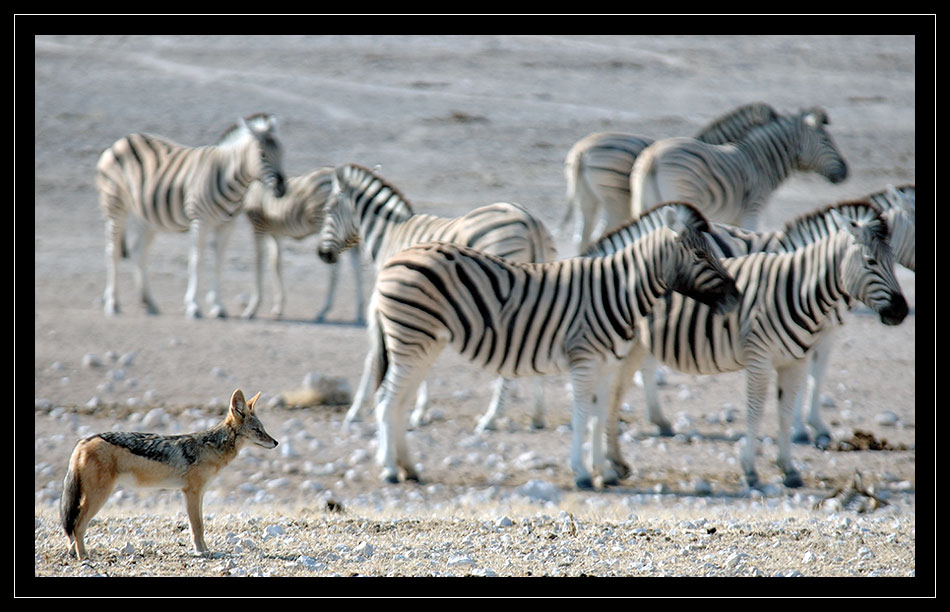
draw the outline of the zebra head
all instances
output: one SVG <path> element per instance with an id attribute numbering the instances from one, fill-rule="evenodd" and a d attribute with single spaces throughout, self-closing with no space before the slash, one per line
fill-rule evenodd
<path id="1" fill-rule="evenodd" d="M 276 136 L 277 120 L 273 115 L 259 113 L 240 119 L 240 126 L 252 135 L 255 146 L 251 147 L 253 158 L 251 166 L 255 177 L 271 190 L 276 198 L 281 198 L 286 192 L 286 181 L 282 166 L 282 147 Z"/>
<path id="2" fill-rule="evenodd" d="M 355 210 L 354 193 L 350 176 L 353 166 L 344 166 L 335 169 L 331 178 L 331 188 L 329 196 L 324 205 L 324 221 L 318 245 L 318 255 L 325 263 L 335 263 L 340 253 L 360 242 L 360 230 Z"/>
<path id="3" fill-rule="evenodd" d="M 797 165 L 798 169 L 804 171 L 813 171 L 823 176 L 833 183 L 839 183 L 845 180 L 848 174 L 847 164 L 825 127 L 829 122 L 827 115 L 822 109 L 810 109 L 800 114 L 798 118 L 800 126 L 800 138 Z"/>
<path id="4" fill-rule="evenodd" d="M 734 279 L 727 272 L 717 257 L 710 251 L 709 226 L 705 218 L 692 205 L 680 203 L 664 204 L 665 225 L 676 235 L 674 254 L 665 262 L 664 271 L 670 289 L 709 306 L 717 313 L 724 314 L 732 311 L 740 304 L 741 296 Z"/>
<path id="5" fill-rule="evenodd" d="M 902 322 L 908 313 L 908 305 L 894 274 L 895 256 L 888 243 L 888 231 L 885 222 L 877 215 L 867 219 L 853 219 L 832 208 L 830 213 L 837 226 L 848 234 L 848 242 L 842 263 L 839 268 L 839 281 L 843 289 L 851 296 L 859 300 L 879 314 L 881 322 L 886 325 L 896 325 Z"/>
<path id="6" fill-rule="evenodd" d="M 887 224 L 890 235 L 890 243 L 895 255 L 897 262 L 910 270 L 915 271 L 915 185 L 904 185 L 900 187 L 888 185 L 886 191 L 871 197 L 872 202 L 881 205 L 883 209 L 882 216 Z"/>

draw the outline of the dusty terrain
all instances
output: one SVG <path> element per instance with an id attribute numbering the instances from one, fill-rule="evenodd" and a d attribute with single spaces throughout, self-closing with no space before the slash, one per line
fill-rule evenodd
<path id="1" fill-rule="evenodd" d="M 188 238 L 161 234 L 152 247 L 149 273 L 162 314 L 148 317 L 133 297 L 132 265 L 120 267 L 120 317 L 103 315 L 104 237 L 93 180 L 97 156 L 129 131 L 150 131 L 189 145 L 211 143 L 235 118 L 262 110 L 278 115 L 288 176 L 349 161 L 376 167 L 422 211 L 454 216 L 481 204 L 504 200 L 523 203 L 555 231 L 565 211 L 563 160 L 572 143 L 592 131 L 623 131 L 655 137 L 693 134 L 705 123 L 739 104 L 761 100 L 788 111 L 819 104 L 831 115 L 830 131 L 850 164 L 849 180 L 837 186 L 813 176 L 795 176 L 776 192 L 763 218 L 766 229 L 833 201 L 856 197 L 916 178 L 916 51 L 913 36 L 471 36 L 287 36 L 40 36 L 35 37 L 34 382 L 34 577 L 111 576 L 732 576 L 897 577 L 888 594 L 930 588 L 932 463 L 928 452 L 917 474 L 918 427 L 928 445 L 933 413 L 916 414 L 916 275 L 902 268 L 897 274 L 913 311 L 900 326 L 885 329 L 866 308 L 851 312 L 828 371 L 824 415 L 839 443 L 867 431 L 885 450 L 794 449 L 806 486 L 785 490 L 774 464 L 775 405 L 768 406 L 759 466 L 765 490 L 749 491 L 741 481 L 736 455 L 744 426 L 742 373 L 702 378 L 670 372 L 661 397 L 678 435 L 661 439 L 644 417 L 640 389 L 631 391 L 621 441 L 635 473 L 618 488 L 575 492 L 568 466 L 570 397 L 565 376 L 546 378 L 548 428 L 536 432 L 529 427 L 531 385 L 525 383 L 496 431 L 474 436 L 475 420 L 489 404 L 492 377 L 445 353 L 429 376 L 434 419 L 409 437 L 424 482 L 383 486 L 373 459 L 375 425 L 370 417 L 348 432 L 341 427 L 345 406 L 282 407 L 276 399 L 315 373 L 356 385 L 365 355 L 365 329 L 354 325 L 353 280 L 347 265 L 328 324 L 311 323 L 324 295 L 328 267 L 315 258 L 316 239 L 284 242 L 284 279 L 290 291 L 283 321 L 270 318 L 270 278 L 257 320 L 238 319 L 253 283 L 250 228 L 242 218 L 231 241 L 223 277 L 230 319 L 188 321 L 183 314 Z M 89 530 L 90 561 L 80 564 L 68 556 L 56 512 L 68 455 L 79 437 L 104 430 L 194 431 L 217 422 L 234 388 L 263 393 L 261 419 L 281 444 L 275 451 L 249 447 L 213 484 L 204 499 L 212 557 L 193 557 L 180 492 L 118 490 Z M 715 594 L 724 584 L 696 585 L 696 592 L 672 593 L 662 584 L 604 585 L 613 594 Z M 99 583 L 31 579 L 29 594 L 96 592 Z M 483 586 L 434 581 L 431 592 L 486 595 Z M 873 595 L 877 581 L 821 583 L 822 588 Z M 135 588 L 138 594 L 169 595 L 148 580 Z M 849 495 L 856 473 L 873 496 Z M 559 252 L 572 255 L 568 231 L 558 235 Z M 27 547 L 22 517 L 17 520 L 17 548 Z M 531 590 L 536 584 L 514 581 L 497 589 Z M 802 594 L 782 581 L 769 594 Z M 918 486 L 925 520 L 917 539 Z M 17 502 L 27 498 L 23 479 L 17 482 Z M 380 583 L 380 594 L 406 585 Z M 217 582 L 182 587 L 215 590 Z M 365 263 L 367 293 L 373 275 Z"/>

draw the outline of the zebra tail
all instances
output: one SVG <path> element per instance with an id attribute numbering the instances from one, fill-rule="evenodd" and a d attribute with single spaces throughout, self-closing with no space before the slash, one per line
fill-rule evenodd
<path id="1" fill-rule="evenodd" d="M 378 312 L 375 306 L 377 295 L 375 293 L 371 299 L 371 303 L 369 309 L 370 314 L 368 323 L 372 328 L 370 332 L 372 339 L 375 339 L 376 345 L 376 359 L 375 370 L 376 376 L 375 389 L 379 388 L 386 375 L 389 365 L 388 352 L 385 341 L 385 337 L 380 321 Z"/>
<path id="2" fill-rule="evenodd" d="M 82 495 L 81 486 L 78 471 L 74 469 L 71 461 L 64 483 L 64 489 L 61 500 L 60 509 L 60 517 L 63 528 L 67 536 L 72 538 L 79 515 L 80 503 Z"/>

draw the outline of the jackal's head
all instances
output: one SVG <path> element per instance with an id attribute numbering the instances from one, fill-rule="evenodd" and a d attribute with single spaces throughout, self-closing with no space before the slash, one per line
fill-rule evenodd
<path id="1" fill-rule="evenodd" d="M 265 448 L 273 448 L 278 445 L 278 441 L 271 437 L 265 430 L 263 425 L 254 412 L 254 407 L 261 395 L 260 391 L 249 400 L 245 401 L 243 393 L 239 388 L 233 392 L 226 421 L 234 430 L 238 438 L 248 441 Z"/>

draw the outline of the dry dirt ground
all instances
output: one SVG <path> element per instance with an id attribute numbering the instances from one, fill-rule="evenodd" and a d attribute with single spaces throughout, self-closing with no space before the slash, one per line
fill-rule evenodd
<path id="1" fill-rule="evenodd" d="M 327 266 L 315 258 L 316 239 L 284 242 L 284 280 L 290 291 L 283 321 L 270 318 L 270 279 L 257 320 L 237 319 L 251 291 L 253 257 L 248 223 L 241 218 L 227 251 L 222 283 L 232 319 L 187 321 L 183 313 L 188 237 L 160 234 L 148 260 L 160 316 L 147 316 L 133 297 L 132 265 L 123 261 L 119 279 L 120 317 L 103 315 L 104 235 L 94 187 L 94 167 L 101 150 L 130 131 L 149 131 L 189 145 L 211 143 L 235 118 L 262 110 L 278 115 L 288 176 L 349 161 L 376 167 L 421 211 L 450 216 L 499 200 L 520 202 L 556 230 L 565 211 L 563 159 L 571 144 L 590 132 L 614 130 L 656 137 L 691 135 L 711 119 L 740 104 L 763 100 L 784 111 L 819 105 L 831 116 L 830 131 L 851 166 L 848 181 L 834 186 L 815 176 L 794 176 L 774 194 L 762 225 L 769 229 L 822 205 L 916 180 L 916 60 L 932 51 L 908 35 L 840 36 L 77 36 L 40 34 L 34 41 L 34 570 L 22 594 L 51 595 L 122 588 L 95 581 L 55 580 L 83 576 L 825 576 L 843 579 L 810 587 L 873 595 L 883 588 L 874 580 L 847 581 L 852 577 L 894 577 L 884 595 L 931 591 L 933 463 L 928 452 L 917 470 L 917 436 L 929 447 L 933 413 L 916 414 L 916 275 L 902 268 L 897 274 L 912 309 L 903 325 L 886 328 L 865 308 L 851 312 L 830 365 L 824 390 L 832 404 L 822 410 L 839 443 L 867 431 L 885 450 L 793 449 L 806 483 L 800 490 L 784 490 L 774 463 L 775 405 L 766 412 L 759 465 L 765 491 L 746 490 L 736 461 L 743 428 L 743 374 L 696 378 L 671 371 L 660 396 L 678 435 L 661 439 L 643 416 L 641 391 L 633 387 L 624 416 L 622 447 L 635 472 L 617 488 L 575 492 L 568 464 L 570 395 L 565 377 L 546 377 L 547 429 L 529 428 L 531 385 L 524 382 L 496 432 L 474 436 L 474 423 L 489 402 L 492 378 L 445 352 L 429 375 L 433 422 L 411 433 L 410 444 L 423 478 L 422 484 L 382 485 L 373 459 L 375 425 L 369 417 L 349 432 L 340 427 L 345 406 L 280 407 L 275 400 L 314 372 L 356 386 L 366 348 L 365 329 L 354 325 L 353 277 L 346 267 L 329 323 L 311 322 L 326 292 Z M 192 432 L 218 420 L 232 389 L 263 393 L 261 419 L 281 444 L 276 450 L 246 449 L 210 488 L 204 502 L 213 557 L 191 556 L 181 494 L 119 489 L 89 530 L 90 561 L 81 565 L 68 556 L 56 512 L 68 455 L 79 437 L 110 429 Z M 482 595 L 536 589 L 539 583 L 505 582 L 495 588 L 435 579 L 425 592 Z M 555 595 L 652 594 L 655 583 L 605 583 L 601 590 L 558 591 L 569 583 L 552 581 Z M 194 589 L 264 589 L 267 594 L 292 593 L 295 586 L 250 587 L 211 581 Z M 657 587 L 666 595 L 718 594 L 732 584 L 712 581 L 683 592 Z M 397 593 L 406 583 L 379 582 L 377 591 L 359 593 L 346 583 L 343 594 Z M 768 595 L 802 594 L 795 582 L 768 583 Z M 137 594 L 171 595 L 147 580 L 132 587 Z M 28 546 L 25 516 L 17 515 L 17 550 Z M 879 502 L 851 490 L 856 472 Z M 29 497 L 25 477 L 16 482 L 18 507 Z M 570 256 L 569 230 L 558 237 L 559 252 Z M 923 510 L 922 538 L 915 536 L 918 507 Z M 371 288 L 371 266 L 364 262 L 367 295 Z M 18 300 L 17 323 L 27 310 Z"/>

